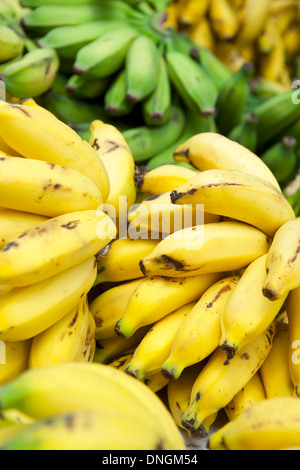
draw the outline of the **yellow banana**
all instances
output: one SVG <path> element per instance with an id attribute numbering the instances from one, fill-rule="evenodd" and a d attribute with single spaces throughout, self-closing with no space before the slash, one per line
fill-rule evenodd
<path id="1" fill-rule="evenodd" d="M 227 415 L 230 421 L 237 419 L 245 410 L 251 407 L 255 403 L 266 399 L 266 395 L 263 383 L 261 377 L 259 370 L 248 383 L 243 388 L 231 401 L 225 408 L 226 415 Z"/>
<path id="2" fill-rule="evenodd" d="M 227 41 L 233 39 L 236 35 L 239 28 L 239 24 L 238 15 L 232 4 L 227 0 L 211 0 L 209 13 L 212 27 L 217 36 L 221 39 Z"/>
<path id="3" fill-rule="evenodd" d="M 177 148 L 174 153 L 174 157 L 176 161 L 184 161 L 193 165 L 201 171 L 218 169 L 223 170 L 239 170 L 263 178 L 280 190 L 280 187 L 275 177 L 264 162 L 256 155 L 252 152 L 238 143 L 231 140 L 226 137 L 219 134 L 209 133 L 203 133 L 194 136 L 182 145 Z"/>
<path id="4" fill-rule="evenodd" d="M 300 443 L 300 401 L 296 398 L 286 397 L 282 398 L 280 397 L 258 402 L 242 413 L 240 417 L 227 425 L 209 438 L 209 447 L 212 451 L 218 448 L 218 444 L 221 440 L 223 444 L 223 448 L 227 450 L 278 450 L 288 448 L 299 447 Z"/>
<path id="5" fill-rule="evenodd" d="M 139 344 L 134 353 L 133 357 L 127 366 L 125 372 L 134 377 L 142 381 L 147 375 L 160 372 L 162 365 L 169 355 L 174 337 L 184 321 L 195 305 L 195 301 L 178 309 L 155 323 Z"/>
<path id="6" fill-rule="evenodd" d="M 252 43 L 258 39 L 260 35 L 263 30 L 266 20 L 267 20 L 270 7 L 273 2 L 270 0 L 246 0 L 244 8 L 242 10 L 240 25 L 240 29 L 238 35 L 238 39 L 240 42 L 245 44 Z"/>
<path id="7" fill-rule="evenodd" d="M 11 240 L 20 235 L 26 231 L 38 226 L 41 223 L 47 220 L 47 218 L 42 216 L 25 212 L 10 210 L 12 209 L 0 208 L 0 224 L 1 228 L 0 245 L 1 249 Z"/>
<path id="8" fill-rule="evenodd" d="M 185 368 L 189 367 L 204 360 L 217 349 L 221 336 L 221 315 L 239 280 L 239 276 L 232 276 L 222 279 L 214 284 L 205 292 L 192 310 L 188 314 L 182 323 L 173 340 L 170 353 L 167 359 L 162 366 L 162 371 L 163 375 L 172 379 L 179 379 Z"/>
<path id="9" fill-rule="evenodd" d="M 290 368 L 289 331 L 289 326 L 285 324 L 279 324 L 277 327 L 277 331 L 272 350 L 264 363 L 261 367 L 260 371 L 266 394 L 267 399 L 279 397 L 294 397 L 294 387 L 291 376 Z"/>
<path id="10" fill-rule="evenodd" d="M 129 238 L 115 240 L 97 254 L 98 271 L 97 284 L 105 282 L 122 282 L 140 278 L 142 275 L 139 265 L 140 260 L 149 254 L 157 246 L 158 242 L 157 240 L 147 240 L 139 239 L 133 240 Z"/>
<path id="11" fill-rule="evenodd" d="M 6 144 L 6 143 L 1 136 L 1 133 L 0 136 L 0 149 L 1 153 L 4 153 L 9 156 L 19 156 L 21 155 Z"/>
<path id="12" fill-rule="evenodd" d="M 0 384 L 1 386 L 9 382 L 14 379 L 18 376 L 23 372 L 28 369 L 30 349 L 31 347 L 31 340 L 27 340 L 25 341 L 15 342 L 11 343 L 11 342 L 0 343 Z"/>
<path id="13" fill-rule="evenodd" d="M 262 364 L 268 355 L 272 347 L 275 330 L 275 324 L 272 324 L 258 339 L 240 351 L 230 362 L 226 361 L 226 355 L 219 347 L 213 354 L 195 382 L 191 395 L 191 402 L 189 408 L 182 418 L 182 422 L 185 428 L 192 431 L 201 429 L 203 421 L 209 416 L 225 407 L 243 387 L 247 384 L 260 368 Z"/>
<path id="14" fill-rule="evenodd" d="M 289 360 L 291 377 L 293 382 L 296 395 L 300 398 L 300 355 L 299 357 L 300 325 L 299 317 L 300 311 L 300 288 L 292 290 L 288 296 L 286 306 L 288 318 L 289 332 Z"/>
<path id="15" fill-rule="evenodd" d="M 204 16 L 200 21 L 192 26 L 189 34 L 192 40 L 198 45 L 206 48 L 212 51 L 214 50 L 215 40 L 213 32 L 209 20 Z"/>
<path id="16" fill-rule="evenodd" d="M 269 53 L 265 54 L 261 57 L 259 69 L 260 71 L 260 75 L 265 79 L 271 81 L 280 81 L 280 77 L 282 73 L 282 71 L 285 67 L 286 63 L 286 54 L 284 42 L 282 38 L 278 35 L 277 39 L 274 40 L 274 44 L 272 49 Z"/>
<path id="17" fill-rule="evenodd" d="M 15 426 L 15 425 L 30 424 L 34 422 L 34 419 L 31 418 L 18 410 L 12 409 L 10 409 L 2 412 L 0 418 L 0 429 Z"/>
<path id="18" fill-rule="evenodd" d="M 99 121 L 93 121 L 91 125 L 91 132 L 90 145 L 94 148 L 107 171 L 110 183 L 110 192 L 105 202 L 108 207 L 112 206 L 115 210 L 115 218 L 119 217 L 122 210 L 127 214 L 127 210 L 134 204 L 136 197 L 136 190 L 134 178 L 135 170 L 135 163 L 130 149 L 121 133 L 115 126 Z M 120 197 L 126 198 L 123 209 L 120 201 Z"/>
<path id="19" fill-rule="evenodd" d="M 137 173 L 136 177 L 138 184 L 138 189 L 142 192 L 146 193 L 150 196 L 154 196 L 169 192 L 184 184 L 196 175 L 196 172 L 191 169 L 178 166 L 174 165 L 167 164 L 154 169 L 144 174 Z"/>
<path id="20" fill-rule="evenodd" d="M 178 231 L 161 241 L 153 251 L 141 261 L 141 271 L 148 276 L 186 277 L 206 274 L 214 272 L 222 272 L 238 270 L 246 267 L 257 258 L 267 253 L 269 249 L 269 241 L 267 236 L 262 232 L 254 227 L 238 222 L 228 222 L 218 223 L 189 228 Z"/>
<path id="21" fill-rule="evenodd" d="M 39 109 L 24 105 L 18 104 L 9 104 L 4 102 L 0 102 L 0 115 L 1 135 L 5 142 L 24 157 L 32 159 L 40 160 L 70 168 L 86 176 L 92 180 L 102 194 L 105 201 L 110 191 L 109 183 L 109 179 L 105 168 L 98 156 L 96 151 L 90 146 L 88 142 L 82 140 L 76 132 L 57 118 L 45 116 L 44 112 Z"/>
<path id="22" fill-rule="evenodd" d="M 200 296 L 215 282 L 220 278 L 219 274 L 214 273 L 205 275 L 188 278 L 181 278 L 173 279 L 162 277 L 145 278 L 135 291 L 129 301 L 125 315 L 119 320 L 115 328 L 116 333 L 122 337 L 128 338 L 134 334 L 138 329 L 144 326 L 153 324 L 185 304 L 199 300 Z"/>
<path id="23" fill-rule="evenodd" d="M 181 25 L 187 27 L 196 24 L 207 14 L 210 4 L 210 0 L 202 0 L 200 3 L 199 0 L 189 0 L 184 3 L 180 10 L 179 20 Z"/>
<path id="24" fill-rule="evenodd" d="M 205 211 L 229 217 L 246 223 L 258 228 L 272 238 L 279 228 L 287 222 L 295 219 L 295 213 L 289 203 L 280 191 L 270 183 L 260 177 L 236 170 L 208 170 L 197 176 L 187 183 L 171 193 L 171 199 L 173 203 L 180 204 L 204 205 Z"/>
<path id="25" fill-rule="evenodd" d="M 81 298 L 89 292 L 93 285 L 96 277 L 96 267 L 95 260 L 92 258 L 51 278 L 27 287 L 13 289 L 12 291 L 0 297 L 0 340 L 13 342 L 26 340 L 35 336 L 53 325 L 67 314 L 79 304 Z"/>
<path id="26" fill-rule="evenodd" d="M 300 35 L 300 26 L 299 22 L 294 24 L 293 23 L 285 33 L 283 38 L 285 50 L 288 60 L 294 60 L 296 56 L 300 53 L 300 48 L 298 39 Z"/>
<path id="27" fill-rule="evenodd" d="M 95 336 L 96 332 L 96 324 L 94 319 L 89 309 L 88 303 L 86 305 L 88 316 L 88 327 L 86 336 L 83 342 L 81 350 L 79 354 L 78 361 L 76 362 L 83 362 L 90 363 L 94 362 L 96 351 L 96 340 Z"/>
<path id="28" fill-rule="evenodd" d="M 275 233 L 268 255 L 266 264 L 267 276 L 263 291 L 265 296 L 271 300 L 275 300 L 287 295 L 293 289 L 300 287 L 300 268 L 299 241 L 300 217 L 292 221 L 285 224 Z"/>
<path id="29" fill-rule="evenodd" d="M 273 302 L 263 296 L 262 290 L 266 277 L 266 254 L 253 262 L 249 266 L 244 272 L 235 290 L 230 298 L 222 315 L 221 321 L 222 329 L 222 333 L 220 345 L 230 358 L 235 355 L 237 351 L 241 351 L 245 347 L 260 337 L 277 316 L 281 309 L 285 301 L 285 297 Z"/>

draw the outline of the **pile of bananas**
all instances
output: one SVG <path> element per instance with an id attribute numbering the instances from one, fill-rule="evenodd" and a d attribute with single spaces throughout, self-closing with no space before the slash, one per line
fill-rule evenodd
<path id="1" fill-rule="evenodd" d="M 168 9 L 169 15 L 169 24 L 179 30 L 187 31 L 193 40 L 197 43 L 208 48 L 216 54 L 232 71 L 236 71 L 245 61 L 255 63 L 257 75 L 268 81 L 277 82 L 287 89 L 291 87 L 291 81 L 297 74 L 299 70 L 300 39 L 299 0 L 200 0 L 174 0 Z"/>

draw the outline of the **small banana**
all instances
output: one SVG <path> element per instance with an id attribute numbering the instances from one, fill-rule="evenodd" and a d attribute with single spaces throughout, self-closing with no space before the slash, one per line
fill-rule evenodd
<path id="1" fill-rule="evenodd" d="M 106 113 L 110 116 L 121 116 L 128 115 L 132 112 L 134 105 L 127 99 L 126 94 L 126 78 L 125 71 L 123 68 L 112 81 L 106 92 L 104 96 L 104 104 Z"/>
<path id="2" fill-rule="evenodd" d="M 142 192 L 146 193 L 150 196 L 153 196 L 173 191 L 178 187 L 184 184 L 196 175 L 196 172 L 191 169 L 185 168 L 180 167 L 174 164 L 172 165 L 168 165 L 166 164 L 147 172 L 144 174 L 137 174 L 138 184 L 138 189 Z"/>
<path id="3" fill-rule="evenodd" d="M 265 23 L 267 19 L 269 10 L 272 4 L 271 0 L 251 0 L 246 0 L 244 7 L 242 11 L 242 16 L 240 24 L 240 29 L 238 33 L 238 41 L 245 44 L 251 44 L 258 39 L 264 28 Z"/>
<path id="4" fill-rule="evenodd" d="M 17 377 L 23 372 L 28 369 L 29 365 L 29 358 L 31 346 L 31 340 L 24 340 L 26 341 L 12 342 L 6 342 L 2 344 L 0 350 L 1 354 L 0 369 L 0 382 L 1 386 L 5 385 Z M 1 423 L 0 426 L 1 429 Z"/>
<path id="5" fill-rule="evenodd" d="M 72 75 L 69 79 L 65 85 L 65 90 L 73 97 L 81 99 L 87 99 L 92 100 L 102 95 L 107 90 L 109 82 L 107 78 L 99 79 L 92 78 L 84 76 Z"/>
<path id="6" fill-rule="evenodd" d="M 243 388 L 231 401 L 225 408 L 226 415 L 230 421 L 237 419 L 244 411 L 252 406 L 257 402 L 262 401 L 266 399 L 266 395 L 264 385 L 261 378 L 260 371 L 258 371 L 248 383 Z"/>
<path id="7" fill-rule="evenodd" d="M 0 222 L 1 228 L 0 245 L 0 249 L 1 249 L 10 242 L 9 241 L 20 235 L 26 231 L 38 226 L 41 223 L 47 220 L 47 218 L 42 216 L 37 215 L 26 212 L 10 210 L 11 209 L 0 208 Z"/>

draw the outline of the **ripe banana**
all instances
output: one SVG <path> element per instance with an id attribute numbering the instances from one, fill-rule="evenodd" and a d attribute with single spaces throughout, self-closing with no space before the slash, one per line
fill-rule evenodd
<path id="1" fill-rule="evenodd" d="M 39 226 L 25 232 L 10 241 L 0 252 L 0 278 L 2 283 L 18 287 L 24 287 L 47 279 L 88 260 L 94 256 L 116 236 L 116 227 L 110 218 L 102 212 L 92 211 L 83 211 L 68 214 L 42 222 Z"/>
<path id="2" fill-rule="evenodd" d="M 279 142 L 273 145 L 266 150 L 261 156 L 262 161 L 268 166 L 276 178 L 279 183 L 283 185 L 291 180 L 291 179 L 295 174 L 298 165 L 297 160 L 297 140 L 290 136 L 286 136 Z"/>
<path id="3" fill-rule="evenodd" d="M 6 342 L 0 345 L 1 360 L 0 363 L 0 382 L 1 386 L 5 385 L 17 377 L 23 372 L 28 369 L 29 363 L 29 359 L 31 344 L 31 340 L 25 340 L 27 341 L 11 342 Z"/>
<path id="4" fill-rule="evenodd" d="M 238 41 L 242 43 L 247 44 L 252 43 L 258 39 L 264 28 L 265 23 L 267 19 L 270 7 L 273 2 L 269 0 L 251 0 L 246 0 L 243 11 L 238 36 Z"/>
<path id="5" fill-rule="evenodd" d="M 143 276 L 141 272 L 139 264 L 141 259 L 151 253 L 156 246 L 158 242 L 157 240 L 145 240 L 141 239 L 133 240 L 129 238 L 115 240 L 97 254 L 98 272 L 96 283 L 97 284 L 105 282 L 123 282 L 141 278 Z"/>
<path id="6" fill-rule="evenodd" d="M 159 398 L 144 384 L 113 368 L 97 364 L 68 363 L 56 366 L 50 366 L 29 371 L 23 374 L 6 386 L 1 389 L 1 409 L 17 408 L 36 419 L 50 418 L 57 414 L 87 411 L 94 413 L 113 410 L 109 415 L 111 419 L 114 413 L 123 413 L 133 421 L 139 417 L 149 429 L 160 429 L 163 437 L 164 448 L 171 450 L 184 450 L 184 443 L 171 416 Z M 116 427 L 113 427 L 115 433 Z"/>
<path id="7" fill-rule="evenodd" d="M 285 324 L 278 324 L 276 335 L 272 349 L 266 360 L 260 369 L 260 373 L 266 394 L 267 399 L 279 397 L 294 397 L 294 387 L 291 376 L 290 369 L 289 331 L 289 326 Z"/>
<path id="8" fill-rule="evenodd" d="M 60 165 L 75 170 L 91 179 L 101 191 L 104 201 L 109 193 L 109 181 L 107 173 L 95 150 L 85 141 L 80 138 L 78 134 L 65 124 L 41 110 L 27 106 L 0 102 L 0 115 L 1 135 L 7 144 L 17 151 L 23 156 L 30 159 L 43 160 L 50 163 Z"/>
<path id="9" fill-rule="evenodd" d="M 79 304 L 81 298 L 90 291 L 94 283 L 96 276 L 96 264 L 94 258 L 90 259 L 51 278 L 28 287 L 14 289 L 8 293 L 0 297 L 0 304 L 1 318 L 0 323 L 1 329 L 0 340 L 12 342 L 17 342 L 32 338 L 53 325 L 60 320 L 74 308 Z"/>
<path id="10" fill-rule="evenodd" d="M 86 307 L 88 311 L 88 327 L 86 336 L 81 348 L 78 358 L 78 362 L 90 363 L 94 362 L 96 350 L 96 337 L 95 339 L 96 331 L 96 324 L 94 319 L 89 309 L 88 303 L 87 302 Z"/>
<path id="11" fill-rule="evenodd" d="M 197 173 L 191 169 L 187 168 L 183 168 L 176 165 L 175 164 L 171 165 L 166 164 L 147 172 L 143 174 L 138 173 L 137 175 L 138 189 L 142 192 L 146 193 L 150 196 L 154 196 L 173 191 L 178 187 L 186 183 L 195 176 Z"/>
<path id="12" fill-rule="evenodd" d="M 219 348 L 215 351 L 204 368 L 200 373 L 194 384 L 192 392 L 190 405 L 182 420 L 183 426 L 191 431 L 196 431 L 200 429 L 204 420 L 209 416 L 225 407 L 234 397 L 251 379 L 259 369 L 271 350 L 275 333 L 275 326 L 273 322 L 265 333 L 255 341 L 243 349 L 228 363 L 224 352 Z"/>
<path id="13" fill-rule="evenodd" d="M 171 201 L 176 204 L 191 204 L 194 206 L 198 204 L 204 204 L 205 211 L 232 218 L 246 223 L 256 227 L 270 237 L 273 237 L 279 228 L 287 222 L 295 219 L 295 215 L 294 211 L 282 193 L 272 184 L 260 177 L 237 170 L 208 170 L 200 174 L 181 187 L 171 193 Z"/>
<path id="14" fill-rule="evenodd" d="M 260 371 L 258 371 L 253 377 L 245 386 L 231 401 L 225 408 L 226 414 L 230 421 L 237 419 L 244 411 L 252 406 L 257 402 L 262 401 L 266 399 L 266 395 L 264 385 L 261 378 Z"/>
<path id="15" fill-rule="evenodd" d="M 161 241 L 153 251 L 139 262 L 144 275 L 151 276 L 187 277 L 217 272 L 228 272 L 242 269 L 246 267 L 257 258 L 267 253 L 269 249 L 269 241 L 265 234 L 254 227 L 234 221 L 230 222 L 214 223 L 185 229 L 178 231 Z"/>
<path id="16" fill-rule="evenodd" d="M 188 303 L 198 300 L 208 287 L 219 279 L 219 275 L 217 273 L 194 277 L 173 279 L 162 277 L 145 278 L 137 288 L 129 301 L 125 315 L 116 324 L 115 331 L 118 335 L 125 338 L 129 338 L 141 327 L 155 323 L 177 309 Z"/>
<path id="17" fill-rule="evenodd" d="M 123 215 L 122 210 L 127 214 L 128 210 L 134 203 L 136 199 L 136 190 L 134 177 L 135 173 L 135 163 L 130 149 L 120 131 L 114 126 L 97 120 L 92 122 L 91 127 L 91 134 L 90 143 L 97 153 L 107 172 L 110 183 L 110 192 L 108 198 L 106 199 L 104 209 L 106 206 L 108 211 L 111 211 L 111 206 L 115 209 L 115 213 L 110 216 L 115 220 Z M 122 207 L 121 198 L 124 199 L 124 207 Z"/>
<path id="18" fill-rule="evenodd" d="M 298 256 L 299 250 L 299 239 L 300 219 L 298 218 L 293 221 L 286 223 L 276 232 L 269 251 L 266 264 L 266 269 L 267 277 L 263 288 L 263 292 L 266 297 L 271 300 L 276 300 L 286 296 L 292 290 L 300 286 L 300 260 Z"/>
<path id="19" fill-rule="evenodd" d="M 220 134 L 212 133 L 201 133 L 191 137 L 191 138 L 176 149 L 174 153 L 174 157 L 176 161 L 184 161 L 193 165 L 200 171 L 204 171 L 217 169 L 224 170 L 239 170 L 263 178 L 280 190 L 280 187 L 276 179 L 266 164 L 263 163 L 259 157 L 249 150 L 241 145 Z"/>
<path id="20" fill-rule="evenodd" d="M 239 27 L 239 22 L 237 13 L 232 3 L 228 0 L 211 0 L 209 13 L 212 25 L 212 28 L 218 37 L 222 40 L 228 41 L 233 39 L 236 35 L 238 31 Z"/>
<path id="21" fill-rule="evenodd" d="M 299 400 L 295 398 L 286 397 L 282 398 L 274 398 L 256 403 L 242 414 L 239 418 L 220 430 L 209 438 L 209 449 L 214 450 L 221 438 L 223 446 L 226 450 L 278 450 L 288 448 L 299 447 L 300 440 L 299 423 L 300 410 L 299 405 Z"/>
<path id="22" fill-rule="evenodd" d="M 166 361 L 162 364 L 162 371 L 163 375 L 171 379 L 176 380 L 180 377 L 185 369 L 206 359 L 216 350 L 219 344 L 221 336 L 221 316 L 227 303 L 239 280 L 239 276 L 230 276 L 219 281 L 212 285 L 202 296 L 195 306 L 189 313 L 174 336 L 170 354 Z"/>
<path id="23" fill-rule="evenodd" d="M 130 375 L 139 380 L 143 380 L 147 375 L 160 372 L 162 365 L 170 354 L 172 344 L 174 337 L 184 321 L 195 305 L 195 301 L 182 307 L 171 313 L 154 324 L 153 326 L 145 336 L 137 347 L 131 360 L 125 369 L 125 372 Z"/>
<path id="24" fill-rule="evenodd" d="M 10 242 L 9 241 L 20 235 L 26 231 L 38 226 L 41 223 L 47 220 L 47 218 L 42 216 L 37 215 L 25 212 L 10 210 L 11 209 L 0 208 L 0 224 L 1 228 L 0 245 L 0 249 L 1 249 Z"/>
<path id="25" fill-rule="evenodd" d="M 263 255 L 251 263 L 243 273 L 237 287 L 230 298 L 222 315 L 221 321 L 222 329 L 222 335 L 220 345 L 227 354 L 229 359 L 233 357 L 236 353 L 255 340 L 267 329 L 269 324 L 272 323 L 280 311 L 286 299 L 285 296 L 276 301 L 271 301 L 264 296 L 262 292 L 266 277 L 266 261 L 267 255 Z"/>
<path id="26" fill-rule="evenodd" d="M 132 112 L 134 105 L 127 100 L 126 93 L 126 78 L 125 71 L 123 68 L 112 81 L 106 92 L 104 96 L 104 104 L 106 113 L 110 116 L 121 116 L 128 115 Z"/>
<path id="27" fill-rule="evenodd" d="M 15 58 L 22 52 L 23 48 L 23 42 L 21 38 L 13 29 L 8 27 L 4 25 L 0 25 L 0 64 L 7 62 Z"/>
<path id="28" fill-rule="evenodd" d="M 300 393 L 300 369 L 299 364 L 300 366 L 298 347 L 299 349 L 299 301 L 300 289 L 298 288 L 291 291 L 288 297 L 286 305 L 288 319 L 289 331 L 289 344 L 288 348 L 289 354 L 289 365 L 291 377 L 294 387 L 295 395 L 299 397 Z"/>

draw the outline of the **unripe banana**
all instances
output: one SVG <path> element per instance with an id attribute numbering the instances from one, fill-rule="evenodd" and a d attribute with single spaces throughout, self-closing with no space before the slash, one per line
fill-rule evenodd
<path id="1" fill-rule="evenodd" d="M 243 121 L 232 129 L 228 136 L 230 140 L 237 142 L 245 148 L 254 153 L 257 148 L 257 129 L 259 124 L 258 117 L 253 113 L 249 113 Z"/>
<path id="2" fill-rule="evenodd" d="M 104 99 L 104 104 L 106 113 L 110 116 L 121 116 L 130 114 L 133 109 L 133 104 L 129 102 L 126 96 L 127 91 L 126 88 L 126 76 L 125 71 L 123 68 L 117 75 L 112 82 L 105 94 Z"/>
<path id="3" fill-rule="evenodd" d="M 66 84 L 66 91 L 72 96 L 83 99 L 92 99 L 97 98 L 104 93 L 107 89 L 109 83 L 107 78 L 99 79 L 91 78 L 83 76 L 74 75 L 69 78 Z"/>
<path id="4" fill-rule="evenodd" d="M 13 29 L 6 26 L 0 26 L 0 63 L 7 62 L 15 58 L 22 52 L 23 48 L 23 42 L 21 38 Z"/>
<path id="5" fill-rule="evenodd" d="M 280 184 L 283 184 L 289 181 L 293 176 L 297 168 L 297 153 L 296 148 L 297 140 L 290 136 L 286 136 L 278 143 L 273 145 L 266 150 L 261 156 L 262 161 L 268 166 Z"/>

